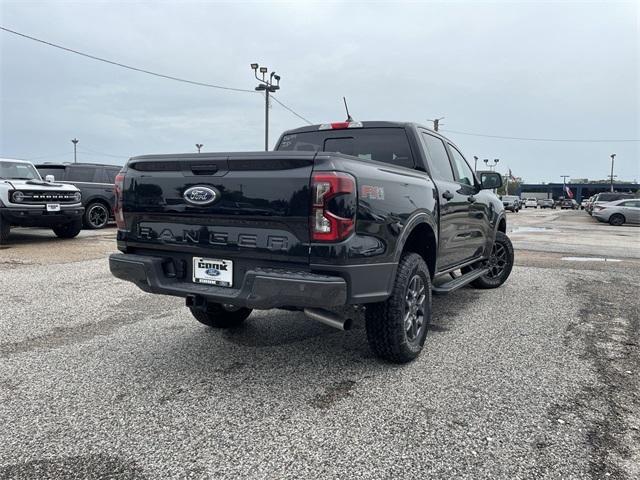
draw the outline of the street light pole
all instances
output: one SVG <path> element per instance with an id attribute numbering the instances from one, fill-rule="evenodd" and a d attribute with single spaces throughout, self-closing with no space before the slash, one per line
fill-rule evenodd
<path id="1" fill-rule="evenodd" d="M 270 94 L 275 92 L 280 89 L 279 82 L 281 77 L 274 72 L 271 72 L 267 81 L 266 75 L 268 71 L 268 67 L 260 67 L 258 63 L 252 63 L 251 67 L 254 72 L 255 77 L 259 83 L 255 90 L 265 92 L 265 151 L 269 151 L 269 108 Z M 258 69 L 262 75 L 262 79 L 258 77 Z M 275 78 L 276 83 L 272 82 Z"/>
<path id="2" fill-rule="evenodd" d="M 74 163 L 77 163 L 77 143 L 80 141 L 76 138 L 75 138 L 70 141 L 74 144 Z"/>
<path id="3" fill-rule="evenodd" d="M 610 191 L 613 192 L 614 190 L 614 184 L 613 186 L 614 180 L 614 173 L 613 175 L 614 167 L 614 160 L 616 155 L 615 153 L 610 155 L 611 159 L 611 166 L 610 185 Z"/>
<path id="4" fill-rule="evenodd" d="M 474 172 L 477 172 L 477 167 L 478 157 L 476 156 L 472 157 L 474 158 Z"/>
<path id="5" fill-rule="evenodd" d="M 201 151 L 201 149 L 204 145 L 200 143 L 196 143 L 195 145 L 198 151 L 199 154 Z"/>

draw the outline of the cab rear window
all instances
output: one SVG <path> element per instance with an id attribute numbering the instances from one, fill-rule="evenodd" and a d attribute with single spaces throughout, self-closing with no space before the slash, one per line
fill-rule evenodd
<path id="1" fill-rule="evenodd" d="M 353 156 L 367 160 L 372 160 L 409 168 L 414 168 L 415 165 L 405 130 L 401 128 L 369 128 L 357 129 L 350 129 L 294 133 L 284 135 L 279 144 L 277 150 L 284 151 L 312 151 L 335 152 Z"/>

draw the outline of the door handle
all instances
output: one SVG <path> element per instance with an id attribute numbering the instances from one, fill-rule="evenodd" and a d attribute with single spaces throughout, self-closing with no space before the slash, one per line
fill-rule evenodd
<path id="1" fill-rule="evenodd" d="M 442 196 L 447 200 L 450 200 L 454 198 L 454 196 L 451 192 L 447 190 L 448 191 L 443 192 Z"/>
<path id="2" fill-rule="evenodd" d="M 471 194 L 468 198 L 467 196 L 467 201 L 471 203 L 475 203 L 476 202 L 476 198 L 472 195 Z"/>

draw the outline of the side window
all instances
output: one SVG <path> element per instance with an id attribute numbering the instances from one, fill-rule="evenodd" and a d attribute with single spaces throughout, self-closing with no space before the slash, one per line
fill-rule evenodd
<path id="1" fill-rule="evenodd" d="M 449 144 L 453 157 L 453 162 L 456 175 L 456 180 L 460 183 L 470 185 L 474 185 L 473 173 L 471 169 L 462 155 L 456 148 Z"/>
<path id="2" fill-rule="evenodd" d="M 69 166 L 67 169 L 66 180 L 70 181 L 85 182 L 94 182 L 94 178 L 96 169 L 92 167 L 76 166 Z"/>
<path id="3" fill-rule="evenodd" d="M 104 177 L 105 175 L 105 183 L 114 184 L 115 182 L 115 178 L 120 170 L 121 169 L 117 169 L 107 168 L 106 167 Z"/>
<path id="4" fill-rule="evenodd" d="M 453 172 L 445 146 L 441 139 L 424 132 L 422 132 L 422 135 L 429 158 L 430 172 L 433 178 L 454 182 L 454 177 Z"/>

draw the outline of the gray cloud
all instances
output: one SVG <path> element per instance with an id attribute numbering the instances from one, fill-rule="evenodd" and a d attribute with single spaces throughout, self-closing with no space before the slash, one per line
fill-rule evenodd
<path id="1" fill-rule="evenodd" d="M 1 25 L 76 49 L 151 70 L 200 81 L 250 89 L 255 85 L 248 64 L 257 60 L 282 74 L 282 88 L 277 97 L 315 123 L 343 119 L 341 97 L 346 94 L 354 117 L 365 120 L 389 119 L 423 122 L 435 116 L 445 116 L 443 129 L 509 136 L 555 138 L 640 138 L 638 85 L 639 59 L 638 5 L 634 2 L 548 2 L 366 3 L 286 3 L 4 2 L 1 6 Z M 85 59 L 0 32 L 1 155 L 20 158 L 71 159 L 71 137 L 80 138 L 81 160 L 117 163 L 136 153 L 193 151 L 195 142 L 205 143 L 205 150 L 254 150 L 262 148 L 264 100 L 257 94 L 229 92 L 177 83 Z M 469 158 L 501 158 L 501 163 L 529 181 L 559 181 L 559 174 L 602 179 L 608 174 L 610 153 L 617 153 L 616 172 L 621 179 L 640 179 L 639 143 L 549 143 L 502 140 L 448 133 Z M 300 120 L 276 104 L 272 109 L 272 144 L 282 130 L 302 125 Z M 121 160 L 104 154 L 123 155 Z"/>

